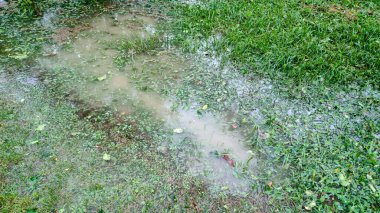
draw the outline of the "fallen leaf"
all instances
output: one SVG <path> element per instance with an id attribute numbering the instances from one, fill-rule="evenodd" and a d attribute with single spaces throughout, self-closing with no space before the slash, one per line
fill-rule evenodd
<path id="1" fill-rule="evenodd" d="M 339 175 L 339 179 L 342 186 L 346 186 L 350 185 L 350 183 L 342 173 L 340 174 Z"/>
<path id="2" fill-rule="evenodd" d="M 373 179 L 371 175 L 369 174 L 366 175 L 368 180 L 372 180 Z"/>
<path id="3" fill-rule="evenodd" d="M 97 78 L 98 81 L 102 81 L 106 79 L 107 77 L 106 73 L 105 75 L 102 76 Z"/>
<path id="4" fill-rule="evenodd" d="M 80 132 L 73 132 L 72 131 L 71 136 L 76 136 L 80 134 Z"/>
<path id="5" fill-rule="evenodd" d="M 229 187 L 228 186 L 224 186 L 220 189 L 224 191 L 229 189 Z"/>
<path id="6" fill-rule="evenodd" d="M 307 206 L 305 206 L 306 211 L 307 210 L 311 210 L 314 206 L 315 208 L 316 204 L 315 201 L 310 202 Z"/>
<path id="7" fill-rule="evenodd" d="M 111 156 L 109 154 L 105 153 L 103 156 L 103 160 L 107 161 L 111 160 Z"/>
<path id="8" fill-rule="evenodd" d="M 32 141 L 27 144 L 31 145 L 35 144 L 39 142 L 38 140 L 34 140 L 36 141 Z"/>
<path id="9" fill-rule="evenodd" d="M 273 185 L 273 182 L 271 181 L 270 181 L 266 184 L 270 187 L 274 186 Z"/>
<path id="10" fill-rule="evenodd" d="M 177 129 L 173 129 L 173 132 L 179 134 L 183 133 L 183 129 L 179 128 L 175 128 Z"/>
<path id="11" fill-rule="evenodd" d="M 375 193 L 376 192 L 376 188 L 371 184 L 369 184 L 370 189 Z"/>
<path id="12" fill-rule="evenodd" d="M 306 190 L 305 193 L 307 196 L 312 196 L 313 194 L 313 192 L 309 190 Z"/>
<path id="13" fill-rule="evenodd" d="M 235 162 L 232 160 L 234 159 L 232 159 L 226 154 L 225 154 L 222 156 L 225 161 L 232 167 L 236 166 L 235 165 Z"/>
<path id="14" fill-rule="evenodd" d="M 207 104 L 203 106 L 202 109 L 203 110 L 207 110 L 208 109 L 208 105 Z"/>
<path id="15" fill-rule="evenodd" d="M 43 131 L 46 125 L 44 124 L 40 125 L 36 128 L 36 131 Z"/>

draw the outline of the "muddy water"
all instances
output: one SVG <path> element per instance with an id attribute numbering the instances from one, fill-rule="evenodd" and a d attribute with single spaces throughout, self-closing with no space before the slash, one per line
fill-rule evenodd
<path id="1" fill-rule="evenodd" d="M 173 140 L 177 143 L 182 143 L 185 137 L 189 137 L 198 144 L 202 154 L 201 158 L 189 160 L 190 169 L 197 173 L 208 173 L 210 179 L 224 186 L 246 191 L 249 182 L 234 176 L 234 171 L 243 167 L 253 168 L 256 164 L 255 160 L 250 161 L 249 165 L 245 164 L 251 156 L 243 144 L 244 138 L 236 131 L 230 131 L 229 127 L 223 119 L 216 118 L 210 114 L 205 113 L 201 116 L 197 115 L 196 110 L 183 110 L 171 111 L 173 103 L 170 98 L 166 98 L 158 94 L 157 88 L 172 87 L 179 84 L 184 73 L 193 65 L 188 59 L 171 50 L 164 50 L 149 54 L 134 55 L 130 63 L 124 68 L 119 68 L 115 65 L 114 60 L 118 53 L 117 49 L 109 47 L 121 41 L 138 37 L 146 38 L 155 33 L 156 21 L 153 17 L 130 14 L 126 15 L 117 14 L 102 16 L 92 20 L 91 29 L 81 33 L 65 48 L 50 50 L 54 52 L 53 57 L 40 58 L 41 65 L 47 69 L 73 70 L 84 77 L 79 85 L 73 85 L 81 99 L 112 107 L 124 114 L 130 113 L 136 107 L 142 107 L 150 111 L 158 118 L 166 121 L 169 128 L 180 129 L 180 133 L 174 133 Z M 149 91 L 145 91 L 138 87 L 137 81 L 142 81 L 153 88 Z M 223 154 L 234 161 L 235 169 L 223 158 Z M 219 157 L 210 153 L 220 153 Z"/>

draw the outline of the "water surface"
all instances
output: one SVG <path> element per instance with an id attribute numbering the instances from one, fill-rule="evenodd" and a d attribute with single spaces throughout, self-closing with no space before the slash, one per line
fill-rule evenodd
<path id="1" fill-rule="evenodd" d="M 204 110 L 200 116 L 195 109 L 183 110 L 185 109 L 172 110 L 174 97 L 161 95 L 159 90 L 166 90 L 176 87 L 184 76 L 188 72 L 195 66 L 190 58 L 183 55 L 174 50 L 162 48 L 148 53 L 134 54 L 127 65 L 121 68 L 115 64 L 115 59 L 118 55 L 118 43 L 129 39 L 148 38 L 156 33 L 156 27 L 159 23 L 154 17 L 130 14 L 125 15 L 119 14 L 104 15 L 91 20 L 90 29 L 80 33 L 67 46 L 54 49 L 54 53 L 39 60 L 42 66 L 48 70 L 73 71 L 83 78 L 80 83 L 72 86 L 79 98 L 90 103 L 95 103 L 111 107 L 123 114 L 131 113 L 137 106 L 150 111 L 158 119 L 164 120 L 169 128 L 176 129 L 172 139 L 174 143 L 186 143 L 185 138 L 189 138 L 198 145 L 201 156 L 188 156 L 188 163 L 190 170 L 196 174 L 205 174 L 212 181 L 232 189 L 234 188 L 245 191 L 249 188 L 249 183 L 242 178 L 238 178 L 235 171 L 244 168 L 253 169 L 256 164 L 256 159 L 251 160 L 247 166 L 247 161 L 253 157 L 243 143 L 245 138 L 237 131 L 231 130 L 231 128 L 223 118 L 218 118 Z"/>

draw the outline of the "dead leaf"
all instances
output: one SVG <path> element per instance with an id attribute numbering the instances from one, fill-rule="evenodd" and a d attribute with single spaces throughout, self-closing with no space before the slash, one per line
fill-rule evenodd
<path id="1" fill-rule="evenodd" d="M 225 161 L 232 167 L 235 167 L 235 163 L 233 159 L 231 158 L 226 154 L 225 154 L 222 156 Z"/>

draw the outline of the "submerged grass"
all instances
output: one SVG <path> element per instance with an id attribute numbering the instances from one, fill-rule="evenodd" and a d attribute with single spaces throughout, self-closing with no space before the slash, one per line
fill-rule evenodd
<path id="1" fill-rule="evenodd" d="M 217 52 L 228 56 L 228 60 L 235 62 L 241 73 L 257 73 L 274 78 L 289 85 L 309 84 L 316 81 L 320 85 L 335 85 L 355 83 L 362 85 L 371 84 L 378 89 L 380 78 L 380 42 L 379 38 L 380 32 L 380 6 L 378 1 L 322 1 L 316 0 L 246 1 L 240 0 L 232 1 L 207 0 L 179 7 L 179 14 L 174 20 L 179 43 L 185 43 L 188 37 L 207 39 L 216 35 L 220 36 L 220 41 L 214 44 Z"/>
<path id="2" fill-rule="evenodd" d="M 91 212 L 108 211 L 112 212 L 131 211 L 225 211 L 232 208 L 238 211 L 252 212 L 253 210 L 263 208 L 263 204 L 248 197 L 244 198 L 232 196 L 222 192 L 218 194 L 210 194 L 205 183 L 187 172 L 187 161 L 177 156 L 192 154 L 191 144 L 187 142 L 174 146 L 170 142 L 170 132 L 163 127 L 162 122 L 154 119 L 149 113 L 142 109 L 126 116 L 116 116 L 114 111 L 106 107 L 92 107 L 85 102 L 67 103 L 64 92 L 56 91 L 57 87 L 49 89 L 38 83 L 34 85 L 23 84 L 23 77 L 15 77 L 7 83 L 6 91 L 8 95 L 0 97 L 0 147 L 1 157 L 0 172 L 1 176 L 0 195 L 0 212 L 27 212 L 76 211 Z"/>
<path id="3" fill-rule="evenodd" d="M 101 6 L 109 2 L 100 0 L 66 1 L 45 0 L 43 1 L 18 1 L 18 3 L 12 2 L 6 8 L 0 8 L 0 62 L 5 65 L 19 67 L 33 61 L 41 52 L 42 46 L 47 43 L 52 41 L 51 39 L 52 35 L 58 32 L 60 28 L 66 28 L 69 30 L 77 25 L 81 25 L 81 20 L 107 9 Z"/>
<path id="4" fill-rule="evenodd" d="M 117 42 L 118 47 L 115 49 L 118 49 L 119 53 L 119 54 L 115 59 L 115 63 L 120 67 L 124 67 L 127 63 L 131 63 L 131 61 L 133 61 L 134 56 L 140 54 L 148 54 L 153 51 L 162 46 L 163 42 L 161 41 L 161 37 L 157 35 L 153 35 L 155 36 L 150 36 L 147 38 L 136 37 L 136 38 L 125 40 L 126 41 Z"/>
<path id="5" fill-rule="evenodd" d="M 319 211 L 336 211 L 375 212 L 379 207 L 379 171 L 380 123 L 379 92 L 370 88 L 363 90 L 356 87 L 347 88 L 348 92 L 340 90 L 328 90 L 317 98 L 311 96 L 306 100 L 299 98 L 289 99 L 288 93 L 279 92 L 275 82 L 255 76 L 243 76 L 231 67 L 227 68 L 212 65 L 212 61 L 197 61 L 198 65 L 204 63 L 199 69 L 194 69 L 184 77 L 181 87 L 175 91 L 178 101 L 184 105 L 192 106 L 196 103 L 200 106 L 207 104 L 209 109 L 216 113 L 221 112 L 233 112 L 234 116 L 230 123 L 246 134 L 247 143 L 261 159 L 259 163 L 260 171 L 255 179 L 260 180 L 261 186 L 254 186 L 262 189 L 268 194 L 276 209 L 292 211 L 310 210 Z M 306 90 L 303 95 L 316 92 L 318 90 Z"/>
<path id="6" fill-rule="evenodd" d="M 209 1 L 205 0 L 179 6 L 179 11 L 170 11 L 174 17 L 174 30 L 179 47 L 196 50 L 196 63 L 205 65 L 184 77 L 183 87 L 175 92 L 181 103 L 191 105 L 195 102 L 199 105 L 208 104 L 210 110 L 217 112 L 231 111 L 237 114 L 233 122 L 248 134 L 247 143 L 268 161 L 263 162 L 264 171 L 258 178 L 268 185 L 263 187 L 270 196 L 271 201 L 280 211 L 331 211 L 376 212 L 379 207 L 379 149 L 380 145 L 379 70 L 379 38 L 380 33 L 379 16 L 379 5 L 377 1 L 241 1 Z"/>

